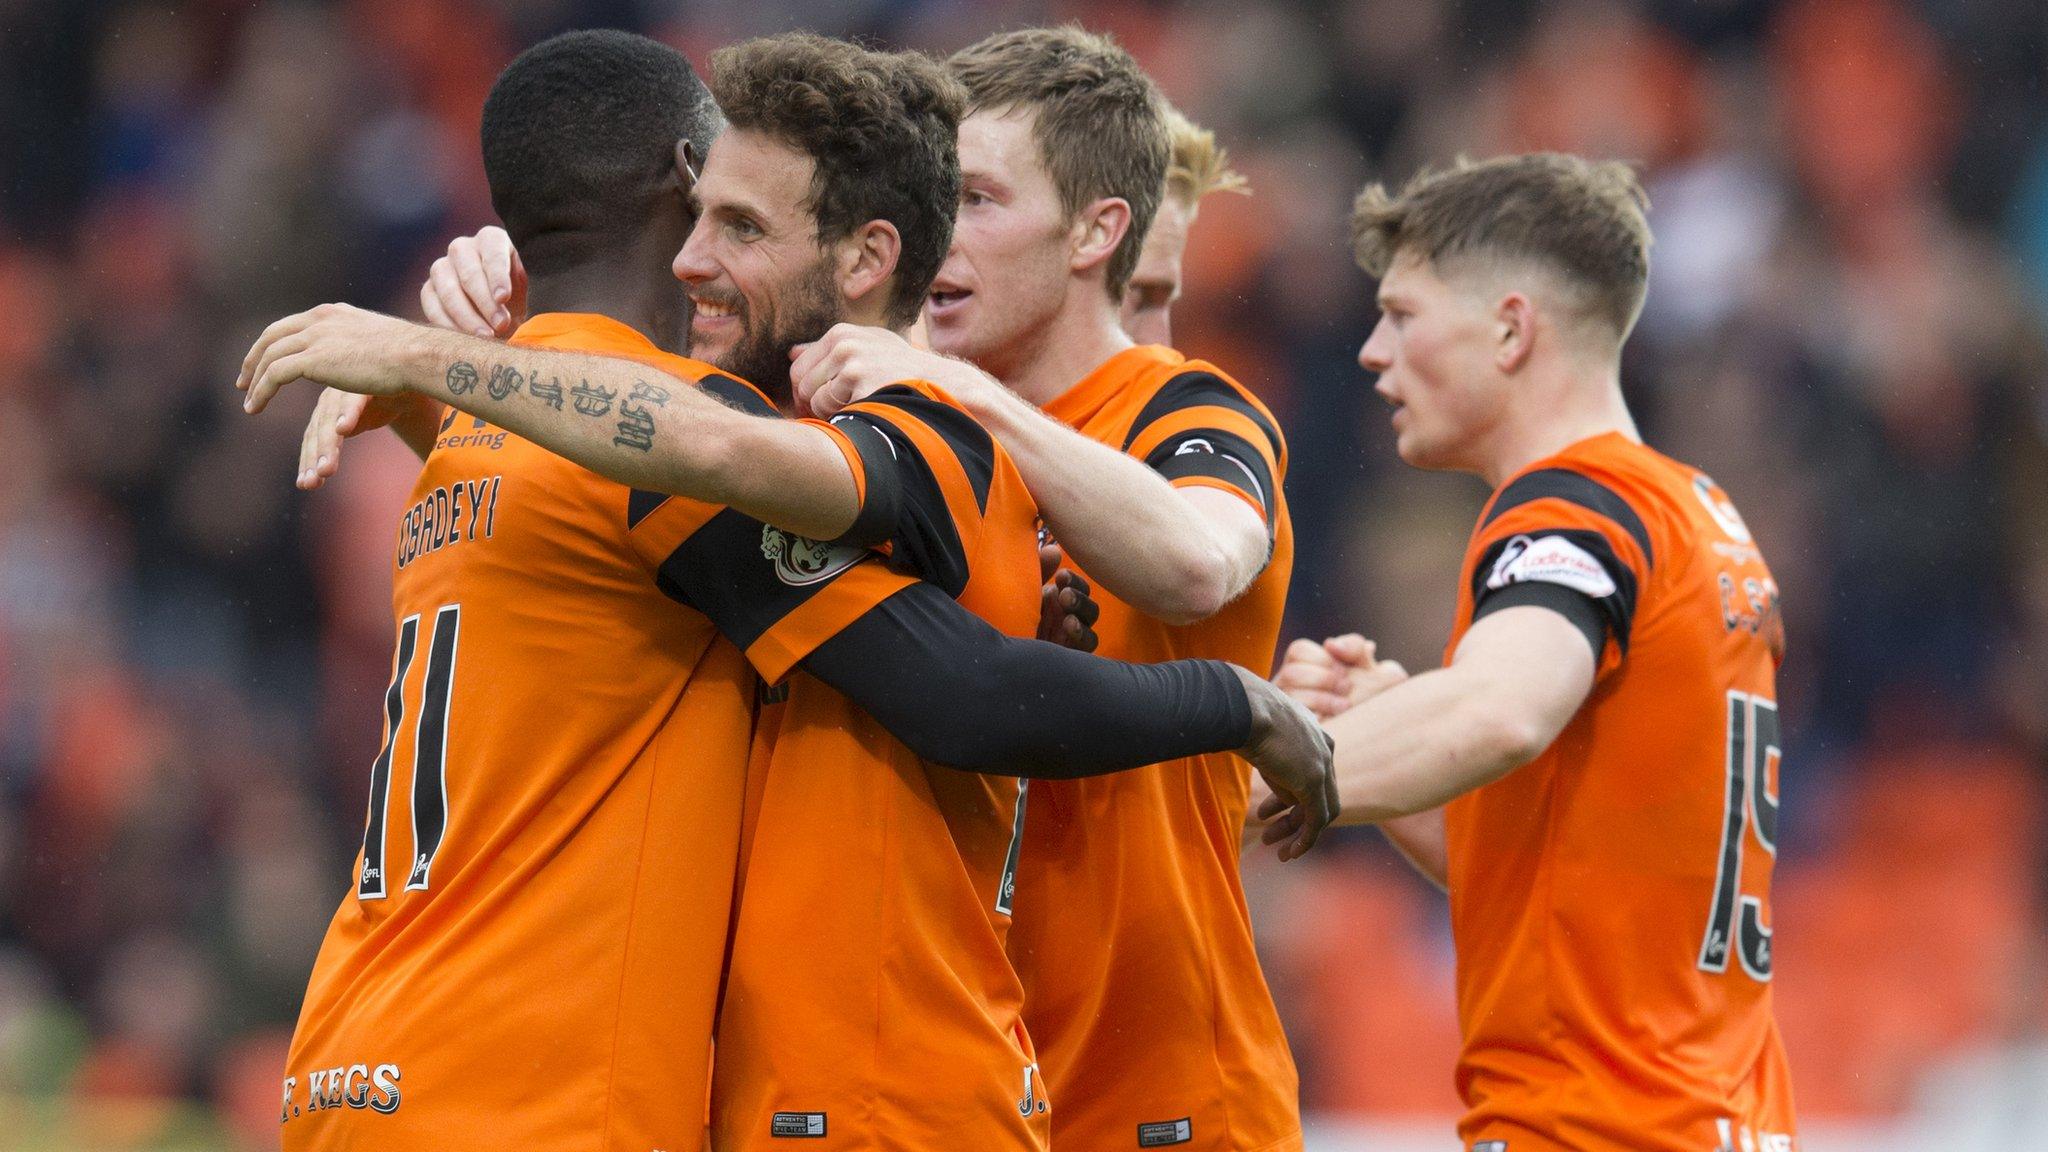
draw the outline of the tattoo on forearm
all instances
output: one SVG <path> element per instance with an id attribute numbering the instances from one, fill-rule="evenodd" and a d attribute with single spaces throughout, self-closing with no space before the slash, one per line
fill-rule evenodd
<path id="1" fill-rule="evenodd" d="M 609 414 L 617 394 L 617 390 L 592 385 L 582 380 L 571 392 L 575 409 L 578 414 L 595 418 Z"/>
<path id="2" fill-rule="evenodd" d="M 487 364 L 482 371 L 470 362 L 454 361 L 446 371 L 447 392 L 456 397 L 472 394 L 480 385 L 492 401 L 503 402 L 522 391 L 557 411 L 563 410 L 565 395 L 571 402 L 576 414 L 598 420 L 612 415 L 615 405 L 618 417 L 613 445 L 648 452 L 652 449 L 657 429 L 653 409 L 665 409 L 672 395 L 667 388 L 637 380 L 622 401 L 617 388 L 595 385 L 582 378 L 566 390 L 560 376 L 542 377 L 537 370 L 523 373 L 511 364 Z"/>
<path id="3" fill-rule="evenodd" d="M 525 380 L 516 369 L 508 365 L 494 365 L 484 387 L 493 400 L 502 401 L 506 399 L 513 393 L 521 390 Z"/>
<path id="4" fill-rule="evenodd" d="M 670 398 L 667 389 L 638 380 L 630 391 L 628 398 L 619 405 L 620 418 L 613 444 L 646 452 L 651 451 L 656 428 L 650 406 L 664 408 Z"/>

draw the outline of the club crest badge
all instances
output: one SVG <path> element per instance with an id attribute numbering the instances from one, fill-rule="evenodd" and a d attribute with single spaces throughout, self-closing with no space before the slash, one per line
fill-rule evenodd
<path id="1" fill-rule="evenodd" d="M 857 547 L 821 542 L 786 532 L 771 525 L 763 525 L 762 552 L 774 565 L 777 578 L 790 586 L 808 586 L 828 580 L 849 568 L 863 556 L 863 550 Z"/>

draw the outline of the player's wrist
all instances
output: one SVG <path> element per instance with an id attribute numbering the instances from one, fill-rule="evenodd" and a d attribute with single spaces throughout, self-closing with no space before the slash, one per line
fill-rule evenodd
<path id="1" fill-rule="evenodd" d="M 1240 753 L 1249 755 L 1273 735 L 1282 712 L 1284 697 L 1281 691 L 1243 667 L 1233 664 L 1226 664 L 1237 682 L 1239 693 L 1244 701 L 1243 743 L 1239 749 Z"/>
<path id="2" fill-rule="evenodd" d="M 459 334 L 415 323 L 412 327 L 402 355 L 403 370 L 399 378 L 400 390 L 396 395 L 425 402 L 452 402 L 455 393 L 449 381 L 461 378 L 475 379 L 478 371 L 475 358 L 464 354 Z"/>

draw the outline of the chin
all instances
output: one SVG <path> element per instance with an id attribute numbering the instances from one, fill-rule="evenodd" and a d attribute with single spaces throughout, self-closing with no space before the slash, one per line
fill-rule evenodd
<path id="1" fill-rule="evenodd" d="M 693 331 L 690 336 L 688 353 L 692 358 L 716 365 L 721 365 L 734 351 L 734 343 L 730 340 L 701 338 Z"/>
<path id="2" fill-rule="evenodd" d="M 1450 467 L 1444 460 L 1438 446 L 1430 443 L 1410 432 L 1404 432 L 1397 437 L 1396 450 L 1403 462 L 1415 468 L 1427 470 L 1444 470 Z"/>
<path id="3" fill-rule="evenodd" d="M 957 320 L 946 323 L 933 323 L 927 318 L 926 334 L 931 350 L 943 355 L 977 362 L 983 346 L 974 337 L 973 329 Z"/>

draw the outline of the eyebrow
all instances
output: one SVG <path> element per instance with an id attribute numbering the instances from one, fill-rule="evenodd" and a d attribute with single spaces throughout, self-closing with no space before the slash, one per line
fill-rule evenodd
<path id="1" fill-rule="evenodd" d="M 754 204 L 745 200 L 732 200 L 716 204 L 712 210 L 714 214 L 725 216 L 743 216 L 753 221 L 765 230 L 768 218 L 764 211 Z"/>

